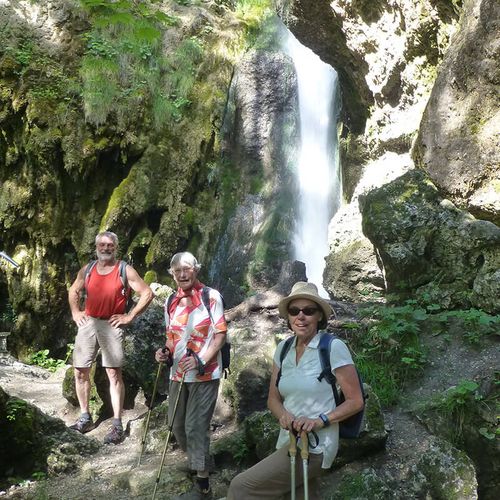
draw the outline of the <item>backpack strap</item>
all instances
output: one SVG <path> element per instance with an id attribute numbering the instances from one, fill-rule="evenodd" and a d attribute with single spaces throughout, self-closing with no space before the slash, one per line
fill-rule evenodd
<path id="1" fill-rule="evenodd" d="M 202 301 L 208 313 L 211 322 L 215 329 L 213 318 L 210 307 L 210 287 L 206 286 L 202 288 L 202 293 L 201 295 Z"/>
<path id="2" fill-rule="evenodd" d="M 128 280 L 126 272 L 127 262 L 123 261 L 125 260 L 120 260 L 119 263 L 119 271 L 120 279 L 122 283 L 122 293 L 124 296 L 128 296 L 130 292 L 130 288 L 128 284 Z"/>
<path id="3" fill-rule="evenodd" d="M 278 386 L 281 376 L 281 372 L 282 364 L 291 347 L 292 344 L 295 339 L 295 336 L 292 336 L 286 339 L 280 354 L 280 360 L 279 369 L 276 380 L 276 386 Z"/>
<path id="4" fill-rule="evenodd" d="M 81 298 L 85 301 L 87 297 L 87 288 L 90 277 L 90 273 L 97 263 L 97 260 L 91 260 L 87 265 L 85 269 L 84 276 L 84 286 L 82 292 Z"/>
<path id="5" fill-rule="evenodd" d="M 330 360 L 331 344 L 334 339 L 339 338 L 334 335 L 329 334 L 322 331 L 318 347 L 321 366 L 321 373 L 317 378 L 320 383 L 323 378 L 332 386 L 332 389 L 337 407 L 340 403 L 340 400 L 336 385 L 336 377 L 332 372 Z"/>
<path id="6" fill-rule="evenodd" d="M 171 305 L 175 296 L 176 292 L 174 292 L 167 298 L 166 309 L 167 314 L 170 319 L 170 311 Z"/>

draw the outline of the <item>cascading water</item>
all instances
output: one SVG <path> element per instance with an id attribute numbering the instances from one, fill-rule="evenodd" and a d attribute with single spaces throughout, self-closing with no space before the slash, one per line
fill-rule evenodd
<path id="1" fill-rule="evenodd" d="M 325 262 L 324 258 L 328 253 L 328 225 L 331 218 L 340 206 L 341 180 L 338 156 L 337 129 L 336 131 L 339 103 L 337 84 L 337 75 L 334 69 L 325 63 L 309 49 L 305 47 L 287 30 L 288 34 L 284 41 L 284 51 L 292 58 L 297 74 L 300 121 L 300 136 L 301 142 L 297 164 L 297 177 L 299 189 L 299 214 L 293 241 L 296 259 L 305 263 L 308 280 L 318 285 L 320 294 L 325 297 L 329 297 L 322 285 Z"/>

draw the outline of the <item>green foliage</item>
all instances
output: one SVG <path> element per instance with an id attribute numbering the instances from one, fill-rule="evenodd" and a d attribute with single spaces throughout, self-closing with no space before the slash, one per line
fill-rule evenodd
<path id="1" fill-rule="evenodd" d="M 196 81 L 197 69 L 203 55 L 203 48 L 199 40 L 194 37 L 184 40 L 174 52 L 167 56 L 163 55 L 162 30 L 178 24 L 178 20 L 157 9 L 153 2 L 135 2 L 123 0 L 114 3 L 92 0 L 80 0 L 91 16 L 92 29 L 84 35 L 87 49 L 81 65 L 80 72 L 83 82 L 83 94 L 85 114 L 88 121 L 97 125 L 104 123 L 110 115 L 115 114 L 119 124 L 123 129 L 135 117 L 146 113 L 157 130 L 181 119 L 191 103 L 189 96 Z"/>
<path id="2" fill-rule="evenodd" d="M 266 19 L 273 14 L 272 6 L 270 0 L 236 0 L 235 11 L 236 16 L 246 29 L 247 45 L 253 45 L 261 34 L 261 28 Z"/>
<path id="3" fill-rule="evenodd" d="M 453 325 L 455 330 L 458 330 L 467 344 L 478 347 L 482 340 L 491 335 L 498 334 L 500 322 L 500 315 L 491 315 L 481 310 L 473 308 L 464 310 L 440 311 L 440 306 L 435 304 L 426 305 L 426 308 L 429 313 L 433 313 L 430 317 L 430 325 L 435 334 L 439 334 L 446 330 L 446 325 Z"/>
<path id="4" fill-rule="evenodd" d="M 415 376 L 422 370 L 426 363 L 426 353 L 420 342 L 419 335 L 423 323 L 428 316 L 425 310 L 417 306 L 415 302 L 408 301 L 404 306 L 389 306 L 377 305 L 365 307 L 361 311 L 361 317 L 371 317 L 365 334 L 360 336 L 359 350 L 356 354 L 357 365 L 365 378 L 372 386 L 383 404 L 392 404 L 396 402 L 406 381 Z"/>
<path id="5" fill-rule="evenodd" d="M 5 306 L 3 311 L 0 314 L 0 330 L 5 331 L 10 331 L 13 326 L 17 321 L 17 315 L 11 303 L 9 301 Z"/>
<path id="6" fill-rule="evenodd" d="M 40 350 L 30 355 L 28 359 L 28 364 L 39 366 L 48 370 L 54 372 L 66 365 L 69 358 L 74 348 L 74 344 L 68 344 L 65 360 L 51 358 L 49 355 L 49 349 Z"/>
<path id="7" fill-rule="evenodd" d="M 478 407 L 483 406 L 487 411 L 493 405 L 498 415 L 499 408 L 498 393 L 487 398 L 480 393 L 480 388 L 477 382 L 470 380 L 461 380 L 457 386 L 451 388 L 433 402 L 431 406 L 445 417 L 446 421 L 451 423 L 452 427 L 452 437 L 455 443 L 461 442 L 463 435 L 463 430 L 465 425 L 477 420 L 475 416 L 478 412 Z M 477 431 L 488 440 L 492 440 L 500 436 L 500 427 L 491 423 L 488 427 L 484 426 Z M 500 383 L 497 379 L 494 383 L 498 386 Z"/>
<path id="8" fill-rule="evenodd" d="M 402 305 L 380 305 L 366 306 L 360 310 L 361 317 L 365 318 L 366 332 L 356 341 L 356 355 L 357 363 L 367 382 L 371 384 L 383 404 L 392 404 L 397 401 L 406 382 L 416 377 L 425 367 L 427 360 L 426 350 L 422 345 L 421 339 L 424 334 L 442 335 L 444 340 L 450 342 L 452 337 L 451 332 L 458 331 L 466 343 L 473 346 L 480 346 L 482 340 L 488 336 L 497 333 L 500 322 L 500 316 L 493 316 L 477 309 L 442 311 L 439 305 L 433 303 L 422 306 L 414 300 L 408 300 Z"/>
<path id="9" fill-rule="evenodd" d="M 23 38 L 7 37 L 5 32 L 0 32 L 0 42 L 4 43 L 3 53 L 6 57 L 2 62 L 3 66 L 17 76 L 18 83 L 24 97 L 32 106 L 30 114 L 40 111 L 48 105 L 55 109 L 60 105 L 65 107 L 74 97 L 75 81 L 64 69 L 61 62 L 52 58 L 26 33 Z M 10 58 L 12 66 L 7 63 Z"/>

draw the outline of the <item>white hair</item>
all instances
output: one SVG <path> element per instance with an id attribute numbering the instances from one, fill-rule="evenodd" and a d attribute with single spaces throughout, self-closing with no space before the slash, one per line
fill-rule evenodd
<path id="1" fill-rule="evenodd" d="M 195 256 L 189 252 L 180 252 L 175 254 L 172 258 L 170 262 L 170 266 L 169 273 L 173 275 L 173 269 L 176 265 L 184 263 L 193 268 L 197 271 L 200 271 L 201 265 L 197 260 Z"/>
<path id="2" fill-rule="evenodd" d="M 118 246 L 118 237 L 114 232 L 108 231 L 104 231 L 97 234 L 97 235 L 95 239 L 95 244 L 97 245 L 100 239 L 104 237 L 107 237 L 111 239 L 115 245 L 116 246 Z"/>

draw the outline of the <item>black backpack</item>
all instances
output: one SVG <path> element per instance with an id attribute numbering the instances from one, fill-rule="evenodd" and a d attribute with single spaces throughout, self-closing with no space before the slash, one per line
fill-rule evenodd
<path id="1" fill-rule="evenodd" d="M 231 344 L 226 340 L 225 344 L 220 349 L 222 361 L 222 369 L 224 372 L 224 377 L 227 378 L 227 374 L 230 373 L 230 352 Z M 214 322 L 210 308 L 210 301 L 209 297 L 211 288 L 206 286 L 202 288 L 202 301 L 209 315 L 211 323 L 214 325 Z M 170 308 L 173 300 L 175 296 L 175 292 L 168 297 L 166 307 L 167 313 L 170 318 Z M 224 301 L 221 294 L 221 296 L 224 306 Z"/>
<path id="2" fill-rule="evenodd" d="M 332 386 L 335 401 L 337 406 L 344 402 L 345 398 L 342 392 L 337 390 L 336 382 L 336 378 L 332 372 L 330 361 L 330 353 L 332 340 L 339 338 L 326 332 L 321 332 L 318 348 L 322 371 L 317 378 L 320 383 L 323 378 Z M 359 412 L 338 423 L 339 425 L 339 436 L 342 438 L 357 438 L 360 434 L 364 413 L 364 407 Z M 281 375 L 281 366 L 296 336 L 292 336 L 287 338 L 280 354 L 280 363 L 279 370 L 276 381 L 276 386 L 278 386 Z M 364 391 L 363 382 L 356 367 L 356 370 L 363 399 L 365 401 L 367 397 Z"/>
<path id="3" fill-rule="evenodd" d="M 128 278 L 127 280 L 126 270 L 127 262 L 120 260 L 119 263 L 119 273 L 120 279 L 122 283 L 122 294 L 127 298 L 126 309 L 127 312 L 132 308 L 134 304 L 132 300 L 131 288 L 128 284 Z M 83 299 L 85 300 L 87 293 L 87 285 L 90 277 L 90 273 L 97 263 L 97 260 L 92 260 L 87 264 L 84 275 L 84 282 Z"/>

